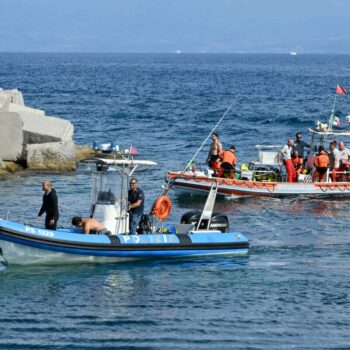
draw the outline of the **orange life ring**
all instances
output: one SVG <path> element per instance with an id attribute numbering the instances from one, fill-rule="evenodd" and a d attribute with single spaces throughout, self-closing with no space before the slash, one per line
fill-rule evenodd
<path id="1" fill-rule="evenodd" d="M 166 219 L 170 213 L 171 207 L 171 202 L 168 196 L 162 196 L 158 198 L 153 207 L 153 212 L 156 217 L 161 221 Z"/>

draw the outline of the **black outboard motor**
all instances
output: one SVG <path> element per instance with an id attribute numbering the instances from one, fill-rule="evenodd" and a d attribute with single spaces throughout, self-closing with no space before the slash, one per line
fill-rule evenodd
<path id="1" fill-rule="evenodd" d="M 137 233 L 140 234 L 148 234 L 152 233 L 152 224 L 150 218 L 150 216 L 146 214 L 143 214 L 138 225 Z"/>
<path id="2" fill-rule="evenodd" d="M 228 232 L 229 232 L 229 221 L 226 215 L 224 215 L 217 213 L 213 213 L 212 216 L 210 225 L 209 229 L 213 230 L 217 230 L 223 232 L 223 233 Z M 197 225 L 199 221 L 201 216 L 201 212 L 199 211 L 191 211 L 184 214 L 181 219 L 181 224 L 192 224 L 196 226 Z M 208 224 L 207 220 L 203 220 L 200 225 L 199 229 L 208 229 Z"/>

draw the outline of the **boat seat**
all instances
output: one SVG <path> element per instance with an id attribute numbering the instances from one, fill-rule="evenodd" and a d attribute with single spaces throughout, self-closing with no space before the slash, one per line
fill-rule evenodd
<path id="1" fill-rule="evenodd" d="M 116 199 L 114 193 L 110 191 L 101 191 L 98 193 L 97 202 L 99 204 L 115 204 Z"/>

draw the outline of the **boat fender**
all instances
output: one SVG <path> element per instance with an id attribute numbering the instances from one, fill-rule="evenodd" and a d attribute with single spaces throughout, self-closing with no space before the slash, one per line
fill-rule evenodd
<path id="1" fill-rule="evenodd" d="M 170 213 L 171 207 L 171 202 L 168 196 L 160 196 L 155 203 L 153 207 L 153 212 L 155 216 L 156 216 L 158 220 L 162 221 L 166 219 Z"/>

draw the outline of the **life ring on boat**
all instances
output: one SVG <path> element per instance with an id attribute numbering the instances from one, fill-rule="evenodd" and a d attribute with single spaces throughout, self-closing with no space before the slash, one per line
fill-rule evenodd
<path id="1" fill-rule="evenodd" d="M 171 207 L 171 202 L 168 196 L 160 196 L 156 201 L 153 207 L 153 212 L 155 216 L 156 216 L 158 220 L 162 221 L 166 219 L 170 213 Z"/>

